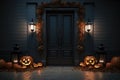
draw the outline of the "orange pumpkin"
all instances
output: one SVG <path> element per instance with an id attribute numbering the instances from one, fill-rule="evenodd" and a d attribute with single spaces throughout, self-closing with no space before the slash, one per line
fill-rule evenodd
<path id="1" fill-rule="evenodd" d="M 118 68 L 120 68 L 120 57 L 119 56 L 117 57 L 113 57 L 111 60 L 111 66 Z"/>
<path id="2" fill-rule="evenodd" d="M 12 68 L 13 64 L 12 66 L 12 62 L 7 62 L 5 67 L 9 69 Z"/>
<path id="3" fill-rule="evenodd" d="M 18 64 L 14 64 L 14 68 L 17 69 L 22 69 L 22 66 Z"/>
<path id="4" fill-rule="evenodd" d="M 43 65 L 43 63 L 41 62 L 36 63 L 38 64 L 38 67 L 42 67 Z"/>
<path id="5" fill-rule="evenodd" d="M 96 64 L 97 60 L 94 56 L 86 56 L 84 60 L 84 63 L 88 66 L 92 66 Z"/>
<path id="6" fill-rule="evenodd" d="M 85 67 L 86 65 L 82 62 L 80 62 L 79 66 L 80 64 L 80 67 Z"/>
<path id="7" fill-rule="evenodd" d="M 29 66 L 33 64 L 33 58 L 30 56 L 22 56 L 20 59 L 20 63 L 24 66 Z"/>
<path id="8" fill-rule="evenodd" d="M 95 68 L 97 69 L 103 67 L 103 64 L 99 63 L 97 64 L 95 64 L 94 67 Z"/>
<path id="9" fill-rule="evenodd" d="M 111 63 L 106 63 L 106 68 L 109 69 L 111 68 Z"/>
<path id="10" fill-rule="evenodd" d="M 4 67 L 6 63 L 5 60 L 1 59 L 0 60 L 0 68 L 3 68 Z"/>
<path id="11" fill-rule="evenodd" d="M 33 64 L 33 65 L 36 69 L 38 66 L 38 64 L 34 63 Z"/>

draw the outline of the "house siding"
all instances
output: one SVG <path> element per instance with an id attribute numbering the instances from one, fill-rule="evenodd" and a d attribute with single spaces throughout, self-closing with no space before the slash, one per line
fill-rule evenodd
<path id="1" fill-rule="evenodd" d="M 119 49 L 120 41 L 120 36 L 118 35 L 119 33 L 119 29 L 120 29 L 119 25 L 120 11 L 118 11 L 119 9 L 119 4 L 120 2 L 118 1 L 112 1 L 114 0 L 106 1 L 102 0 L 98 1 L 100 0 L 95 0 L 95 16 L 94 21 L 95 21 L 94 25 L 95 25 L 94 29 L 95 27 L 94 32 L 94 37 L 95 49 L 97 48 L 95 47 L 101 43 L 103 43 L 105 46 L 105 48 L 107 52 L 107 56 L 109 59 L 113 56 L 117 56 L 120 55 L 119 52 L 120 54 L 120 47 Z"/>
<path id="2" fill-rule="evenodd" d="M 37 47 L 37 43 L 33 44 L 30 44 L 28 36 L 28 22 L 29 22 L 31 17 L 37 14 L 34 12 L 28 16 L 28 4 L 26 3 L 37 3 L 39 6 L 43 1 L 45 2 L 49 2 L 52 0 L 16 0 L 8 1 L 10 0 L 5 0 L 1 3 L 0 11 L 1 9 L 0 16 L 0 29 L 0 37 L 1 35 L 0 44 L 0 49 L 1 53 L 0 58 L 3 58 L 10 57 L 10 52 L 11 52 L 14 45 L 15 43 L 20 44 L 21 50 L 23 53 L 24 54 L 29 54 L 33 56 L 35 57 L 33 58 L 39 58 L 39 53 L 35 53 L 35 50 L 30 53 L 31 52 L 27 50 L 29 49 Z M 107 52 L 107 55 L 109 59 L 113 56 L 118 55 L 120 55 L 120 46 L 119 48 L 120 42 L 120 36 L 118 35 L 119 33 L 120 28 L 119 23 L 120 14 L 119 5 L 120 2 L 115 0 L 93 0 L 95 1 L 90 0 L 91 1 L 95 3 L 95 6 L 90 6 L 84 5 L 85 9 L 85 16 L 86 14 L 85 21 L 86 21 L 88 17 L 92 18 L 94 22 L 94 34 L 92 34 L 94 45 L 94 49 L 93 47 L 94 52 L 93 52 L 94 54 L 96 50 L 98 45 L 101 43 L 103 43 Z M 83 5 L 84 2 L 89 1 L 89 0 L 67 0 L 65 1 L 76 2 L 74 1 L 79 2 Z M 35 47 L 28 47 L 30 46 L 34 46 L 35 44 Z"/>

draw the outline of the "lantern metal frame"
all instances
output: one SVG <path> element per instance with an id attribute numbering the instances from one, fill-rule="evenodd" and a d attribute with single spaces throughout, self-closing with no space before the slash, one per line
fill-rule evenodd
<path id="1" fill-rule="evenodd" d="M 14 64 L 18 64 L 19 62 L 20 52 L 20 48 L 18 44 L 15 44 L 14 48 L 13 46 L 13 51 L 11 53 L 10 59 L 13 65 Z"/>
<path id="2" fill-rule="evenodd" d="M 30 23 L 29 24 L 29 25 L 31 32 L 35 32 L 36 30 L 36 25 L 33 19 L 32 19 Z"/>
<path id="3" fill-rule="evenodd" d="M 103 44 L 100 44 L 98 47 L 98 52 L 97 50 L 98 58 L 98 62 L 101 64 L 105 64 L 106 62 L 106 54 L 107 54 L 105 50 L 105 48 Z"/>

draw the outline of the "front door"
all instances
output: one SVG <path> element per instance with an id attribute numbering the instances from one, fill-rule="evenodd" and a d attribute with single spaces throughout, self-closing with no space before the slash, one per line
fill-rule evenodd
<path id="1" fill-rule="evenodd" d="M 73 25 L 74 21 L 74 12 L 72 11 L 47 11 L 46 14 L 46 24 L 47 40 L 47 65 L 57 65 L 62 66 L 67 65 L 72 66 L 74 64 L 73 61 L 74 56 L 72 55 L 74 54 L 73 51 L 74 46 L 73 48 L 74 31 Z"/>

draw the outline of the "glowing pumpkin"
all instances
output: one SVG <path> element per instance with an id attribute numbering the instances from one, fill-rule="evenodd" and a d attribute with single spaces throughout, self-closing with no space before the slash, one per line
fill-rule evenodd
<path id="1" fill-rule="evenodd" d="M 103 64 L 97 63 L 99 64 L 95 64 L 94 67 L 95 68 L 97 69 L 103 67 Z"/>
<path id="2" fill-rule="evenodd" d="M 24 66 L 29 66 L 33 64 L 33 58 L 30 56 L 22 56 L 20 59 L 20 63 Z"/>
<path id="3" fill-rule="evenodd" d="M 42 67 L 44 65 L 42 64 L 44 63 L 40 62 L 36 64 L 38 64 L 38 67 Z"/>
<path id="4" fill-rule="evenodd" d="M 84 60 L 84 63 L 88 66 L 92 66 L 96 64 L 97 60 L 94 56 L 86 56 Z"/>
<path id="5" fill-rule="evenodd" d="M 22 66 L 22 70 L 23 69 L 27 68 L 27 66 Z"/>
<path id="6" fill-rule="evenodd" d="M 82 67 L 85 67 L 86 65 L 82 62 L 81 61 L 79 65 Z"/>
<path id="7" fill-rule="evenodd" d="M 33 64 L 33 65 L 35 68 L 38 67 L 38 64 L 34 63 Z"/>

